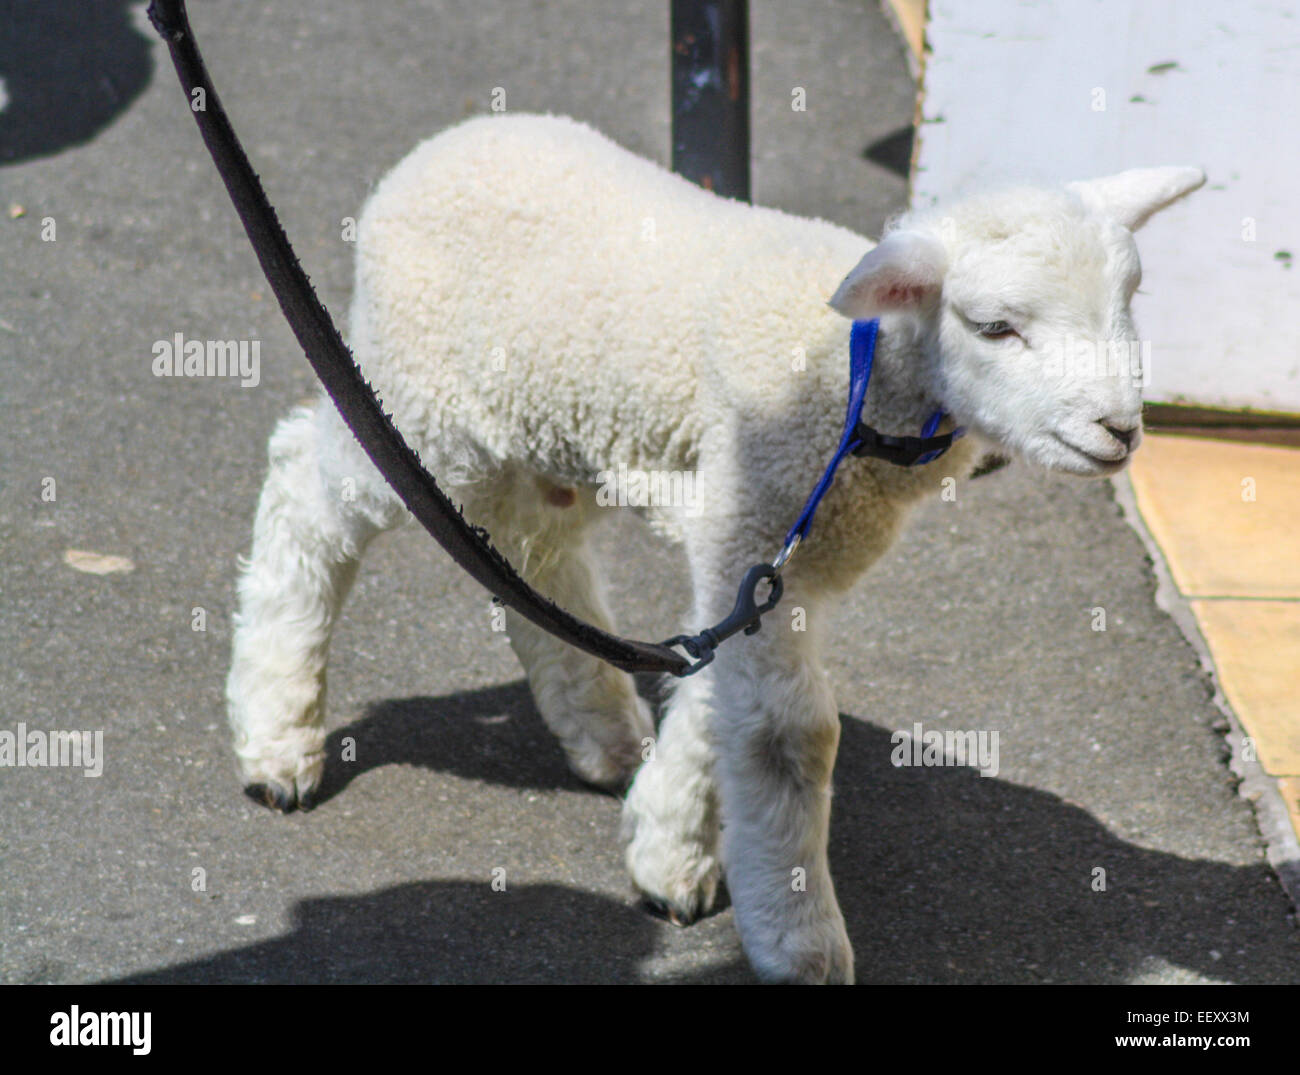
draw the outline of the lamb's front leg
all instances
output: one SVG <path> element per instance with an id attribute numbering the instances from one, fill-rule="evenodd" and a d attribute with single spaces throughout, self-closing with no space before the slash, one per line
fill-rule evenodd
<path id="1" fill-rule="evenodd" d="M 649 902 L 677 925 L 688 925 L 713 907 L 720 873 L 718 850 L 719 808 L 713 768 L 711 673 L 705 672 L 677 682 L 652 751 L 637 773 L 624 805 L 623 834 L 628 843 L 626 861 L 633 883 Z"/>
<path id="2" fill-rule="evenodd" d="M 816 659 L 810 641 L 773 613 L 759 634 L 735 641 L 716 659 L 716 769 L 723 815 L 722 858 L 742 944 L 758 975 L 768 980 L 813 983 L 852 983 L 854 975 L 853 954 L 834 891 L 827 858 L 832 774 L 840 732 L 837 708 L 825 674 Z"/>
<path id="3" fill-rule="evenodd" d="M 743 944 L 758 974 L 771 980 L 849 982 L 853 977 L 852 953 L 834 893 L 826 857 L 831 777 L 839 735 L 838 709 L 816 656 L 814 632 L 791 629 L 811 623 L 812 603 L 794 582 L 787 582 L 786 596 L 755 636 L 736 636 L 722 645 L 712 666 L 679 684 L 667 712 L 652 758 L 640 769 L 623 809 L 628 868 L 638 889 L 682 925 L 711 909 L 722 862 Z M 714 622 L 735 598 L 729 583 L 697 590 L 696 622 Z M 793 622 L 789 612 L 798 606 L 804 614 Z M 720 816 L 723 848 L 718 849 Z"/>

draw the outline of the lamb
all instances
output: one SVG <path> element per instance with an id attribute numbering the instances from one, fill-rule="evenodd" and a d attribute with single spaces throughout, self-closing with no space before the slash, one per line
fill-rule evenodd
<path id="1" fill-rule="evenodd" d="M 839 226 L 722 199 L 618 147 L 587 126 L 559 116 L 502 115 L 468 121 L 424 142 L 379 183 L 359 220 L 351 337 L 356 358 L 426 465 L 532 584 L 581 617 L 613 629 L 587 536 L 609 498 L 596 481 L 631 472 L 693 475 L 693 502 L 649 506 L 650 525 L 686 548 L 694 594 L 688 631 L 716 622 L 730 610 L 744 568 L 771 558 L 839 440 L 845 405 L 851 320 L 880 318 L 879 344 L 863 421 L 886 433 L 915 433 L 936 409 L 969 432 L 937 463 L 907 468 L 868 458 L 845 461 L 804 544 L 784 570 L 785 606 L 804 609 L 806 631 L 772 617 L 757 634 L 732 638 L 703 673 L 677 681 L 660 730 L 630 677 L 508 613 L 507 628 L 539 711 L 583 781 L 628 793 L 623 807 L 627 865 L 638 892 L 681 925 L 709 912 L 725 872 L 744 952 L 765 981 L 852 982 L 854 960 L 826 860 L 832 771 L 839 737 L 838 707 L 819 657 L 826 611 L 892 543 L 914 504 L 947 477 L 963 478 L 990 448 L 1081 477 L 1119 471 L 1141 439 L 1140 384 L 1129 369 L 1055 362 L 1065 338 L 1125 344 L 1137 338 L 1128 307 L 1141 273 L 1132 231 L 1205 180 L 1199 168 L 1146 168 L 1062 188 L 999 191 L 901 216 L 877 245 Z M 250 791 L 282 809 L 310 806 L 324 768 L 324 704 L 329 638 L 368 542 L 408 516 L 327 401 L 289 414 L 272 435 L 250 559 L 242 572 L 227 701 L 241 773 Z"/>

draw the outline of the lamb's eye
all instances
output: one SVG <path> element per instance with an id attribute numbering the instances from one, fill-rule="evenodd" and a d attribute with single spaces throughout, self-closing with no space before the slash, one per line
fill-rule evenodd
<path id="1" fill-rule="evenodd" d="M 976 331 L 982 336 L 989 339 L 1002 339 L 1019 335 L 1013 327 L 1005 321 L 999 320 L 985 323 L 976 323 Z"/>

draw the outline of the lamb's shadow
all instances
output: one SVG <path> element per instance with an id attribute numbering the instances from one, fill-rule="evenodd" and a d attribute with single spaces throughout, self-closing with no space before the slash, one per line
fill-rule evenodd
<path id="1" fill-rule="evenodd" d="M 570 771 L 563 752 L 538 715 L 525 680 L 433 698 L 423 697 L 384 700 L 370 704 L 360 720 L 329 733 L 326 746 L 326 769 L 316 802 L 323 803 L 342 792 L 352 780 L 366 771 L 389 764 L 420 765 L 466 778 L 512 787 L 532 789 L 591 789 Z M 654 676 L 636 676 L 639 692 L 655 707 L 660 701 L 660 686 Z"/>
<path id="2" fill-rule="evenodd" d="M 1266 865 L 1243 867 L 1146 849 L 1116 836 L 1091 814 L 1050 794 L 961 768 L 895 768 L 891 733 L 846 715 L 836 773 L 831 858 L 837 891 L 854 945 L 858 979 L 865 982 L 1124 982 L 1157 960 L 1230 982 L 1300 980 L 1300 942 L 1282 922 L 1286 901 Z M 672 930 L 633 905 L 555 885 L 528 886 L 506 896 L 482 882 L 409 883 L 367 896 L 305 900 L 297 906 L 295 930 L 287 936 L 123 980 L 132 982 L 229 981 L 636 981 L 639 963 L 657 949 L 657 931 Z M 357 772 L 393 761 L 515 787 L 579 786 L 535 713 L 523 681 L 449 696 L 383 702 L 329 739 L 335 758 L 346 735 L 356 738 L 358 762 L 330 765 L 336 795 Z M 752 981 L 740 958 L 689 981 Z M 1095 890 L 1096 869 L 1105 870 L 1105 891 Z"/>
<path id="3" fill-rule="evenodd" d="M 131 9 L 139 0 L 21 0 L 7 5 L 0 29 L 0 74 L 8 102 L 0 112 L 0 166 L 49 155 L 89 142 L 129 108 L 150 83 L 154 68 L 152 43 L 137 26 Z"/>
<path id="4" fill-rule="evenodd" d="M 1221 979 L 1243 981 L 1263 977 L 1300 978 L 1297 943 L 1278 951 L 1276 928 L 1286 901 L 1267 866 L 1241 867 L 1149 850 L 1118 837 L 1088 812 L 1049 794 L 961 768 L 896 768 L 891 733 L 846 715 L 836 772 L 831 855 L 836 887 L 857 953 L 858 978 L 867 981 L 1125 982 L 1153 958 Z M 394 700 L 372 707 L 363 720 L 332 735 L 331 754 L 337 759 L 341 736 L 357 737 L 359 763 L 331 765 L 335 795 L 357 771 L 393 761 L 517 787 L 578 787 L 521 682 L 438 698 Z M 1104 870 L 1105 890 L 1096 890 L 1097 869 Z"/>
<path id="5" fill-rule="evenodd" d="M 383 700 L 369 705 L 362 718 L 327 735 L 326 769 L 316 802 L 323 803 L 340 794 L 355 778 L 372 769 L 395 764 L 415 765 L 452 773 L 463 778 L 528 789 L 578 788 L 582 786 L 567 766 L 563 752 L 538 716 L 525 681 L 521 681 L 434 698 L 422 697 Z"/>
<path id="6" fill-rule="evenodd" d="M 448 881 L 403 884 L 364 896 L 307 899 L 295 906 L 293 931 L 287 935 L 186 963 L 116 979 L 115 984 L 336 983 L 630 983 L 638 981 L 638 966 L 655 948 L 655 923 L 633 906 L 588 893 L 548 884 L 523 886 L 496 893 L 484 882 Z M 737 963 L 724 971 L 708 974 L 708 981 L 728 972 L 733 980 L 744 980 L 744 971 Z"/>
<path id="7" fill-rule="evenodd" d="M 890 760 L 895 744 L 888 731 L 845 717 L 840 761 L 836 768 L 831 851 L 832 871 L 854 944 L 858 977 L 863 981 L 1044 983 L 1126 982 L 1154 959 L 1227 981 L 1300 980 L 1300 943 L 1284 923 L 1287 902 L 1267 865 L 1244 867 L 1150 850 L 1119 838 L 1090 813 L 1051 794 L 977 774 L 972 768 L 899 768 Z"/>

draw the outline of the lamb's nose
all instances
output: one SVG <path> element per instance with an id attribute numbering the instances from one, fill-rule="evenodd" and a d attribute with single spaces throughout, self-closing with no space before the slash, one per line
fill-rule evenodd
<path id="1" fill-rule="evenodd" d="M 1107 432 L 1122 444 L 1126 450 L 1130 449 L 1136 432 L 1136 427 L 1124 428 L 1113 424 L 1107 420 L 1103 419 L 1098 421 Z"/>

